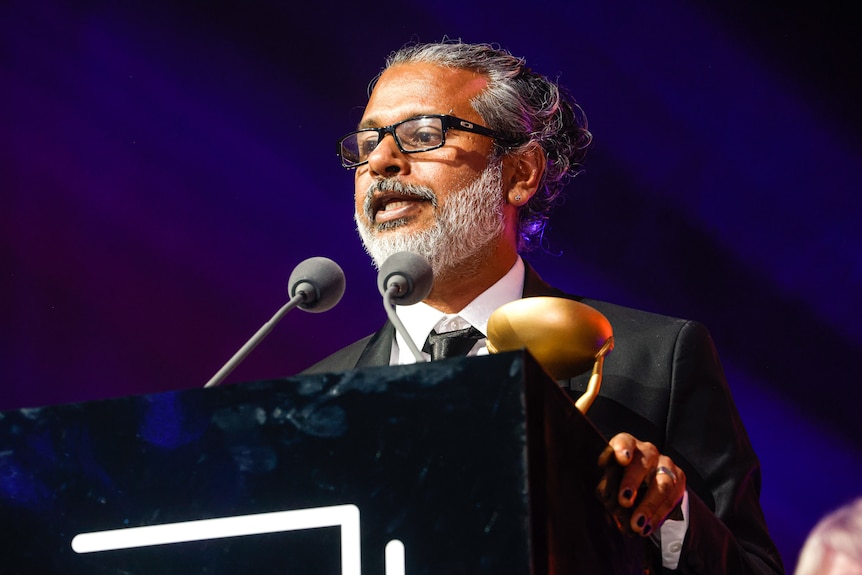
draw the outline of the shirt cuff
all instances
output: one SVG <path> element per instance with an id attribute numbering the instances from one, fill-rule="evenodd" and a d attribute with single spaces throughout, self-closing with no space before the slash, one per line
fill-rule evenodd
<path id="1" fill-rule="evenodd" d="M 688 492 L 685 490 L 680 506 L 682 511 L 683 520 L 666 520 L 662 525 L 659 531 L 661 555 L 663 568 L 674 570 L 678 567 L 684 540 L 688 528 L 689 518 Z"/>

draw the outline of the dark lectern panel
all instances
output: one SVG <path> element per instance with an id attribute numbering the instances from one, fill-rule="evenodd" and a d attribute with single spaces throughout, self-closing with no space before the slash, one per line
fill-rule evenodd
<path id="1" fill-rule="evenodd" d="M 396 575 L 400 561 L 384 564 L 384 549 L 391 540 L 403 542 L 405 559 L 400 566 L 408 575 L 471 573 L 531 573 L 525 384 L 525 355 L 518 353 L 391 368 L 373 369 L 0 413 L 0 572 L 86 574 L 271 573 Z M 361 567 L 345 549 L 345 525 L 283 527 L 293 515 L 263 516 L 283 521 L 269 533 L 207 539 L 204 520 L 320 508 L 358 509 Z M 201 540 L 81 553 L 71 547 L 75 535 L 117 530 L 134 534 L 136 527 L 181 524 L 176 531 Z M 240 520 L 226 523 L 229 533 L 243 525 Z"/>

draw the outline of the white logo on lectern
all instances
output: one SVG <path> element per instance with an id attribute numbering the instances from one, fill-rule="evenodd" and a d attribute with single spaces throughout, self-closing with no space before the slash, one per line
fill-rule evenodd
<path id="1" fill-rule="evenodd" d="M 360 526 L 358 507 L 351 504 L 334 506 L 216 518 L 77 534 L 71 541 L 72 549 L 78 554 L 241 536 L 262 534 L 328 527 L 341 527 L 341 575 L 361 575 Z M 385 565 L 386 575 L 405 575 L 405 553 L 403 544 L 396 539 L 387 543 L 385 551 Z"/>

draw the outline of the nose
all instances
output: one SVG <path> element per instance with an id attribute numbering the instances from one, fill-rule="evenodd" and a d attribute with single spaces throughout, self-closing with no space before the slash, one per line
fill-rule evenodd
<path id="1" fill-rule="evenodd" d="M 409 163 L 405 155 L 399 148 L 394 138 L 391 134 L 384 134 L 383 138 L 368 156 L 368 165 L 372 175 L 377 175 L 385 177 L 390 177 L 396 175 L 404 175 L 409 172 Z"/>

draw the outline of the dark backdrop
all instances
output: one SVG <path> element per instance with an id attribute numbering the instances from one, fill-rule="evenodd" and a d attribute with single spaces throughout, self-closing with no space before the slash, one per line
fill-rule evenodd
<path id="1" fill-rule="evenodd" d="M 436 41 L 445 36 L 499 43 L 571 89 L 588 114 L 596 143 L 546 236 L 545 250 L 529 257 L 545 278 L 569 291 L 704 322 L 711 328 L 764 470 L 764 507 L 789 569 L 808 530 L 823 513 L 857 495 L 862 458 L 855 361 L 862 350 L 862 226 L 860 204 L 860 46 L 851 14 L 818 5 L 756 2 L 525 2 L 503 1 L 410 3 L 387 0 L 371 3 L 69 1 L 11 0 L 0 5 L 0 85 L 0 410 L 201 386 L 286 300 L 285 286 L 292 267 L 309 256 L 331 256 L 346 270 L 348 288 L 342 304 L 323 315 L 293 312 L 233 375 L 231 382 L 291 375 L 338 347 L 370 332 L 385 319 L 376 288 L 376 274 L 358 243 L 352 221 L 352 174 L 339 168 L 333 142 L 356 125 L 368 85 L 389 51 L 411 40 Z"/>

